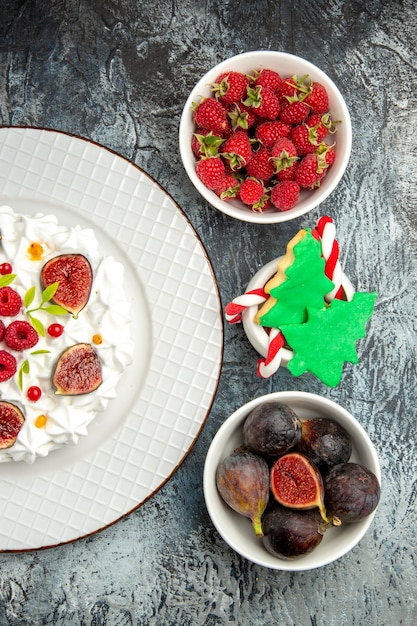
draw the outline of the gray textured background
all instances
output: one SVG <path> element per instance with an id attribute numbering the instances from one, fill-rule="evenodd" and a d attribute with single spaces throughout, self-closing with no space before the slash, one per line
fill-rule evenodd
<path id="1" fill-rule="evenodd" d="M 110 528 L 78 542 L 44 551 L 0 555 L 0 626 L 31 625 L 90 626 L 182 625 L 348 625 L 409 626 L 416 623 L 416 387 L 416 166 L 417 91 L 416 86 L 416 10 L 413 1 L 299 1 L 165 0 L 147 2 L 143 0 L 0 0 L 0 124 L 54 128 L 94 140 L 130 159 L 159 181 L 186 212 L 205 245 L 213 265 L 224 304 L 241 292 L 257 268 L 277 255 L 300 226 L 313 224 L 319 215 L 329 213 L 336 221 L 345 269 L 360 290 L 378 290 L 379 297 L 367 339 L 360 343 L 360 365 L 347 369 L 341 384 L 331 391 L 308 375 L 295 380 L 284 370 L 268 381 L 254 376 L 256 356 L 239 327 L 225 327 L 224 364 L 216 400 L 201 435 L 175 476 L 149 502 Z M 379 453 L 383 475 L 382 500 L 370 532 L 349 555 L 320 570 L 294 574 L 265 570 L 242 559 L 225 545 L 208 519 L 202 492 L 202 464 L 212 437 L 224 419 L 240 405 L 266 392 L 296 388 L 326 395 L 350 410 L 368 431 Z M 189 91 L 206 69 L 229 56 L 253 49 L 275 49 L 304 56 L 330 75 L 345 96 L 353 121 L 353 149 L 348 169 L 336 192 L 313 214 L 281 226 L 261 227 L 232 220 L 209 207 L 191 187 L 180 161 L 177 143 L 179 117 Z"/>

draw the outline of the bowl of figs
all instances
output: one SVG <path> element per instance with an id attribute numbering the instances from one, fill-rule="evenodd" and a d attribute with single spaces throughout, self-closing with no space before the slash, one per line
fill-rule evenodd
<path id="1" fill-rule="evenodd" d="M 283 391 L 261 396 L 242 406 L 226 419 L 212 440 L 205 460 L 203 484 L 207 510 L 216 529 L 229 546 L 242 556 L 255 563 L 274 570 L 303 571 L 324 566 L 342 557 L 356 546 L 370 527 L 379 504 L 381 492 L 381 472 L 377 454 L 368 434 L 354 416 L 334 401 L 309 392 Z"/>

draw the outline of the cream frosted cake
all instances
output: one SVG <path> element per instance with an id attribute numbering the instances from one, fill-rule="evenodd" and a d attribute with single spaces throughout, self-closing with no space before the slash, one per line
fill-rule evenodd
<path id="1" fill-rule="evenodd" d="M 0 463 L 13 460 L 31 463 L 38 457 L 43 457 L 53 450 L 68 444 L 76 444 L 81 436 L 87 435 L 87 428 L 96 415 L 107 407 L 109 401 L 117 396 L 117 385 L 124 370 L 132 361 L 133 345 L 130 326 L 130 304 L 123 288 L 124 269 L 122 264 L 111 257 L 101 255 L 98 241 L 93 230 L 60 225 L 55 216 L 39 214 L 32 216 L 15 213 L 9 206 L 1 206 L 0 214 Z"/>

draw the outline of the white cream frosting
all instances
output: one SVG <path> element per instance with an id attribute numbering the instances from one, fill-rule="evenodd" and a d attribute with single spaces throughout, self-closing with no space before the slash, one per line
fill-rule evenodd
<path id="1" fill-rule="evenodd" d="M 0 341 L 0 349 L 5 349 L 14 355 L 17 361 L 17 372 L 11 379 L 0 383 L 0 399 L 16 404 L 23 410 L 25 421 L 14 445 L 6 449 L 0 449 L 0 462 L 21 461 L 32 463 L 38 457 L 46 456 L 49 452 L 66 444 L 76 444 L 81 436 L 87 436 L 87 428 L 98 412 L 103 411 L 111 398 L 116 398 L 118 381 L 124 370 L 132 361 L 133 346 L 130 324 L 130 304 L 123 289 L 124 268 L 122 264 L 111 257 L 104 257 L 100 254 L 99 245 L 93 230 L 59 225 L 55 215 L 37 214 L 33 216 L 17 214 L 9 206 L 1 206 L 0 211 L 0 263 L 10 262 L 17 277 L 10 286 L 18 292 L 22 298 L 30 287 L 36 286 L 35 298 L 30 308 L 39 305 L 42 290 L 40 284 L 40 270 L 47 260 L 60 254 L 79 253 L 87 256 L 93 271 L 93 285 L 88 303 L 75 320 L 72 315 L 54 316 L 38 310 L 32 314 L 41 321 L 46 329 L 50 324 L 56 322 L 64 326 L 64 333 L 59 337 L 42 336 L 33 348 L 20 352 L 8 349 L 4 341 Z M 72 396 L 55 395 L 55 389 L 52 384 L 52 374 L 59 355 L 67 348 L 77 343 L 88 343 L 93 345 L 101 361 L 103 382 L 96 391 L 84 395 Z M 44 252 L 41 260 L 35 261 L 29 257 L 28 248 L 34 242 L 41 244 Z M 37 402 L 30 402 L 27 397 L 27 389 L 33 385 L 40 387 L 43 393 Z M 30 372 L 22 375 L 22 389 L 18 388 L 18 369 L 26 359 L 29 363 Z M 1 317 L 6 327 L 12 320 L 28 320 L 23 309 L 16 317 Z M 34 424 L 40 415 L 47 416 L 46 425 L 40 428 Z M 96 334 L 102 335 L 102 344 L 94 345 L 91 337 Z M 49 350 L 47 354 L 30 354 L 38 350 Z"/>

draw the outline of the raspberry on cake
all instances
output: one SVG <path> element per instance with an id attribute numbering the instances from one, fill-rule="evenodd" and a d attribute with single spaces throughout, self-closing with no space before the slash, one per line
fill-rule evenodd
<path id="1" fill-rule="evenodd" d="M 132 361 L 133 345 L 131 337 L 130 304 L 123 288 L 124 266 L 112 257 L 101 254 L 94 230 L 62 226 L 54 215 L 37 214 L 32 216 L 15 213 L 12 208 L 3 205 L 0 209 L 1 246 L 0 251 L 0 334 L 0 462 L 23 461 L 30 463 L 67 444 L 76 444 L 81 436 L 88 436 L 88 426 L 116 395 L 118 383 L 123 372 Z M 65 353 L 73 356 L 62 370 Z M 55 376 L 61 363 L 61 377 Z"/>
<path id="2" fill-rule="evenodd" d="M 21 320 L 17 320 L 10 323 L 5 330 L 4 340 L 8 348 L 18 351 L 26 350 L 35 346 L 39 339 L 39 335 L 30 323 Z"/>
<path id="3" fill-rule="evenodd" d="M 8 286 L 0 288 L 0 316 L 10 317 L 14 316 L 18 314 L 22 305 L 22 301 L 20 296 L 15 290 Z"/>

